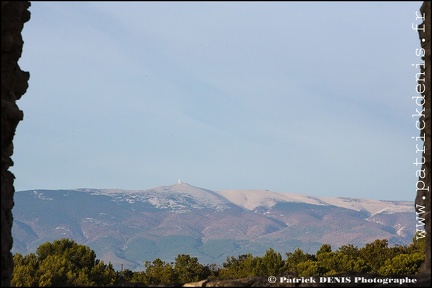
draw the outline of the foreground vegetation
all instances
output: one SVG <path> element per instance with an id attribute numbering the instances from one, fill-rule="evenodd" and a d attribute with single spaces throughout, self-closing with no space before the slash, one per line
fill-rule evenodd
<path id="1" fill-rule="evenodd" d="M 285 254 L 285 259 L 277 252 L 270 248 L 263 256 L 254 256 L 250 254 L 244 254 L 237 257 L 231 256 L 220 266 L 215 264 L 205 265 L 200 264 L 197 258 L 182 254 L 177 256 L 174 263 L 168 263 L 158 258 L 151 262 L 145 261 L 145 271 L 135 272 L 127 269 L 123 271 L 115 271 L 111 263 L 106 264 L 97 258 L 95 252 L 85 245 L 80 245 L 69 239 L 62 239 L 41 244 L 35 252 L 24 256 L 18 253 L 14 255 L 14 268 L 11 285 L 17 287 L 32 287 L 43 286 L 50 287 L 73 286 L 106 286 L 133 283 L 137 285 L 177 285 L 182 283 L 198 281 L 208 278 L 215 278 L 219 279 L 288 274 L 295 276 L 327 276 L 350 272 L 376 273 L 383 276 L 408 274 L 413 275 L 419 272 L 421 263 L 425 260 L 425 239 L 421 238 L 416 241 L 414 236 L 413 243 L 407 246 L 388 247 L 388 240 L 376 240 L 361 248 L 351 245 L 345 245 L 333 252 L 330 244 L 323 244 L 316 254 L 305 253 L 300 249 Z"/>

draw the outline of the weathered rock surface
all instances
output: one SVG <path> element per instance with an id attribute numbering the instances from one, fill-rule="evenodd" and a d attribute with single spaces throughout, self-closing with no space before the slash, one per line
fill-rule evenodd
<path id="1" fill-rule="evenodd" d="M 1 239 L 0 243 L 1 247 L 1 287 L 9 286 L 13 267 L 11 250 L 13 242 L 11 232 L 13 220 L 12 214 L 14 189 L 14 175 L 9 171 L 9 167 L 14 165 L 11 159 L 13 152 L 13 138 L 18 124 L 23 118 L 23 113 L 15 103 L 26 92 L 28 85 L 29 73 L 21 70 L 17 62 L 21 56 L 23 46 L 23 42 L 21 34 L 24 24 L 30 19 L 30 13 L 28 9 L 31 3 L 27 1 L 2 1 L 1 4 Z"/>
<path id="2" fill-rule="evenodd" d="M 420 13 L 425 15 L 424 21 L 418 25 L 420 42 L 422 47 L 425 51 L 425 56 L 421 58 L 424 60 L 424 65 L 420 65 L 421 70 L 420 73 L 425 73 L 417 80 L 420 87 L 425 87 L 424 91 L 421 95 L 424 97 L 423 106 L 424 111 L 422 116 L 419 120 L 422 124 L 418 126 L 423 127 L 419 136 L 424 138 L 424 147 L 423 158 L 420 162 L 424 162 L 421 168 L 424 172 L 424 175 L 420 175 L 418 184 L 417 185 L 417 195 L 415 201 L 416 205 L 420 205 L 424 207 L 425 213 L 421 215 L 425 220 L 426 242 L 426 259 L 422 267 L 422 272 L 431 274 L 431 189 L 431 181 L 432 177 L 431 172 L 431 90 L 431 20 L 431 1 L 424 1 L 424 2 L 420 9 Z M 418 91 L 424 90 L 421 88 Z M 424 189 L 418 189 L 424 187 Z"/>

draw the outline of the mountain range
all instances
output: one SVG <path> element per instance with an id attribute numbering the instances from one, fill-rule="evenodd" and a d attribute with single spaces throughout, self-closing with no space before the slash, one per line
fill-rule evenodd
<path id="1" fill-rule="evenodd" d="M 12 253 L 33 253 L 40 244 L 62 238 L 69 238 L 80 244 L 87 245 L 96 252 L 97 258 L 112 263 L 118 271 L 121 267 L 133 270 L 144 270 L 143 263 L 158 258 L 171 263 L 178 254 L 188 254 L 197 258 L 201 264 L 223 263 L 227 257 L 250 253 L 262 256 L 269 247 L 283 254 L 300 247 L 304 252 L 315 253 L 323 243 L 331 244 L 333 249 L 349 243 L 360 247 L 377 239 L 388 239 L 390 245 L 408 245 L 414 236 L 416 218 L 413 201 L 391 201 L 360 199 L 348 197 L 318 197 L 289 193 L 278 193 L 266 190 L 236 190 L 214 191 L 193 186 L 187 182 L 145 190 L 93 189 L 16 191 L 13 212 L 14 220 L 12 232 L 14 241 Z"/>

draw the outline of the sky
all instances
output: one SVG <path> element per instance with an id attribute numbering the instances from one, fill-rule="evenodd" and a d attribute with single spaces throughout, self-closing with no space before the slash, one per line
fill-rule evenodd
<path id="1" fill-rule="evenodd" d="M 29 89 L 17 103 L 24 112 L 24 120 L 19 123 L 14 140 L 13 168 L 16 190 L 94 188 L 145 189 L 177 183 L 178 178 L 189 184 L 217 191 L 231 189 L 262 189 L 319 196 L 364 198 L 386 200 L 414 200 L 416 193 L 416 141 L 411 138 L 419 135 L 413 115 L 417 107 L 411 96 L 417 96 L 415 74 L 420 71 L 410 64 L 424 62 L 414 53 L 420 46 L 418 34 L 411 26 L 422 22 L 415 17 L 422 1 L 403 2 L 31 2 L 31 18 L 23 28 L 24 48 L 19 64 L 22 70 L 30 72 Z"/>

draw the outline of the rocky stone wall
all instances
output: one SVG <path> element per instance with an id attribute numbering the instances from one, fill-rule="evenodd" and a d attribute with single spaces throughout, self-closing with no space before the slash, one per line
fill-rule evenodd
<path id="1" fill-rule="evenodd" d="M 419 119 L 420 122 L 419 127 L 424 128 L 420 130 L 420 137 L 424 137 L 424 144 L 423 159 L 416 162 L 423 163 L 421 169 L 425 175 L 419 175 L 419 181 L 417 184 L 417 195 L 415 201 L 417 212 L 421 212 L 418 208 L 420 204 L 425 213 L 418 216 L 425 219 L 426 243 L 426 259 L 422 266 L 422 272 L 430 274 L 431 272 L 431 194 L 432 190 L 431 181 L 432 176 L 431 172 L 431 105 L 431 55 L 431 1 L 425 1 L 420 9 L 421 15 L 425 17 L 422 23 L 418 25 L 419 36 L 421 45 L 425 51 L 425 55 L 422 59 L 425 65 L 420 65 L 421 72 L 418 82 L 420 88 L 416 90 L 422 93 L 424 98 L 423 105 L 424 112 L 418 114 L 424 114 Z M 422 109 L 417 109 L 421 111 Z"/>
<path id="2" fill-rule="evenodd" d="M 21 56 L 23 46 L 23 42 L 21 34 L 24 24 L 30 19 L 30 13 L 28 9 L 31 3 L 27 1 L 2 1 L 1 4 L 1 239 L 0 243 L 1 247 L 1 287 L 10 286 L 10 282 L 13 266 L 11 250 L 13 242 L 11 233 L 13 220 L 12 214 L 14 190 L 14 175 L 9 171 L 9 167 L 14 165 L 11 157 L 13 153 L 13 138 L 18 124 L 23 118 L 23 113 L 15 103 L 26 92 L 28 85 L 29 73 L 21 70 L 17 62 Z"/>

